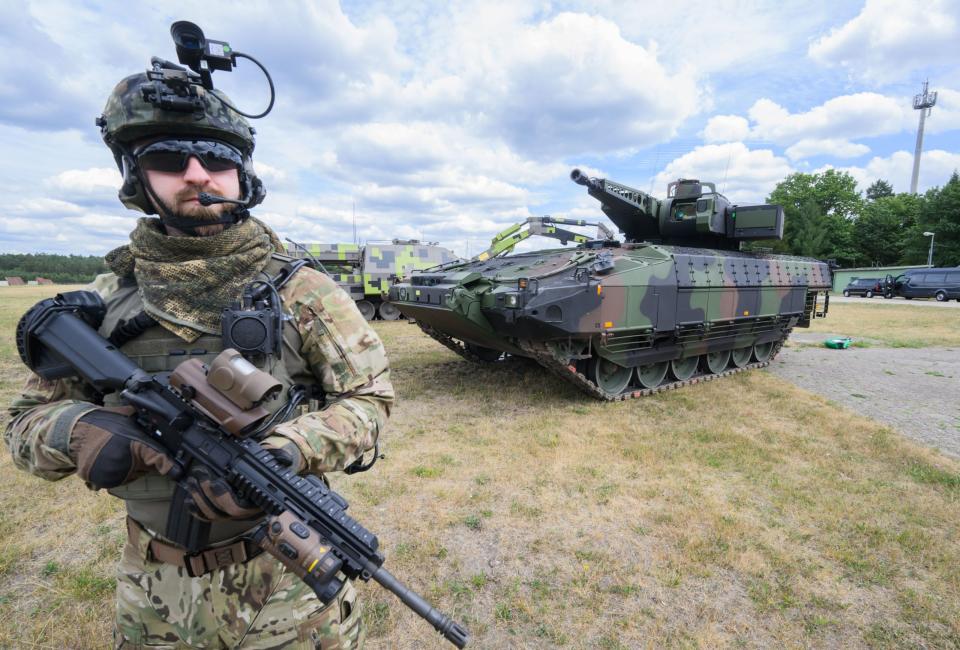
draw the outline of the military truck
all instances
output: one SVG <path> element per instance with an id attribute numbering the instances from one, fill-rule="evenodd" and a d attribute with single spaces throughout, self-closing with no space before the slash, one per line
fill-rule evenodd
<path id="1" fill-rule="evenodd" d="M 613 400 L 635 397 L 768 365 L 795 326 L 804 327 L 827 313 L 832 270 L 825 261 L 746 249 L 741 244 L 783 238 L 784 210 L 776 205 L 735 205 L 716 190 L 715 184 L 686 178 L 670 183 L 664 200 L 608 179 L 590 178 L 575 169 L 570 176 L 600 202 L 602 211 L 623 233 L 623 242 L 600 230 L 598 238 L 577 240 L 572 233 L 563 234 L 551 223 L 537 226 L 548 236 L 581 244 L 577 246 L 505 255 L 512 247 L 494 242 L 490 250 L 470 259 L 415 273 L 391 288 L 390 299 L 428 334 L 470 361 L 495 362 L 512 355 L 528 357 L 595 398 Z"/>
<path id="2" fill-rule="evenodd" d="M 395 320 L 401 316 L 399 309 L 385 298 L 393 282 L 400 278 L 405 278 L 414 270 L 422 270 L 459 259 L 453 252 L 434 243 L 422 243 L 418 240 L 369 241 L 365 245 L 349 244 L 296 243 L 288 239 L 287 252 L 291 256 L 309 259 L 314 267 L 330 276 L 352 297 L 365 319 L 369 321 L 378 318 L 390 321 Z"/>

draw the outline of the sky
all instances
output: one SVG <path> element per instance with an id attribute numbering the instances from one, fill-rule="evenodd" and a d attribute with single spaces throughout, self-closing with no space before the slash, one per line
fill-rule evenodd
<path id="1" fill-rule="evenodd" d="M 333 243 L 358 242 L 410 238 L 440 243 L 463 255 L 482 251 L 496 232 L 527 217 L 544 215 L 602 221 L 599 204 L 568 178 L 574 167 L 662 197 L 671 180 L 690 177 L 712 182 L 737 204 L 762 203 L 777 183 L 793 172 L 848 171 L 863 190 L 882 177 L 899 192 L 909 190 L 919 113 L 911 104 L 926 79 L 939 98 L 926 122 L 919 190 L 943 185 L 960 165 L 960 0 L 773 1 L 573 2 L 286 1 L 142 3 L 6 0 L 0 30 L 0 173 L 0 252 L 49 252 L 100 255 L 125 242 L 138 216 L 117 201 L 120 174 L 94 123 L 116 81 L 147 68 L 151 56 L 177 60 L 168 28 L 176 20 L 193 20 L 211 37 L 263 62 L 277 85 L 276 107 L 257 121 L 256 169 L 268 191 L 256 215 L 295 241 Z M 242 58 L 233 72 L 215 72 L 214 83 L 248 114 L 262 111 L 270 95 L 258 67 Z"/>

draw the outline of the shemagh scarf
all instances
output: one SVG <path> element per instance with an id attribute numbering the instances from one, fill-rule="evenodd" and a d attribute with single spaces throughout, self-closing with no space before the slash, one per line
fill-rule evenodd
<path id="1" fill-rule="evenodd" d="M 221 334 L 221 310 L 240 298 L 243 286 L 253 280 L 265 267 L 274 251 L 283 251 L 282 243 L 270 228 L 252 216 L 214 236 L 169 236 L 163 232 L 160 221 L 154 218 L 140 218 L 136 228 L 130 235 L 131 242 L 108 253 L 105 258 L 108 265 L 119 277 L 134 276 L 146 312 L 162 326 L 187 342 L 193 342 L 203 334 Z"/>

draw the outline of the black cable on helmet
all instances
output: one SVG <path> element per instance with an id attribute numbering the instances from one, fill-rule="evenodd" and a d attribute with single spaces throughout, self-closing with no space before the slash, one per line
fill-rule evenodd
<path id="1" fill-rule="evenodd" d="M 218 99 L 227 107 L 242 116 L 252 119 L 259 119 L 267 115 L 272 109 L 275 99 L 275 89 L 270 75 L 266 68 L 256 59 L 249 55 L 240 52 L 234 51 L 232 56 L 245 58 L 253 62 L 262 70 L 266 77 L 270 90 L 270 100 L 266 109 L 261 113 L 254 115 L 241 111 L 225 99 L 223 95 L 218 95 Z"/>

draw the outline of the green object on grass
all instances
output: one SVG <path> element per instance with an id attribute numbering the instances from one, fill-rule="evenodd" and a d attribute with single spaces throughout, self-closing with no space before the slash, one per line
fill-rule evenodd
<path id="1" fill-rule="evenodd" d="M 826 340 L 824 343 L 825 346 L 832 349 L 846 349 L 850 347 L 851 343 L 851 338 L 847 337 L 839 337 Z"/>

